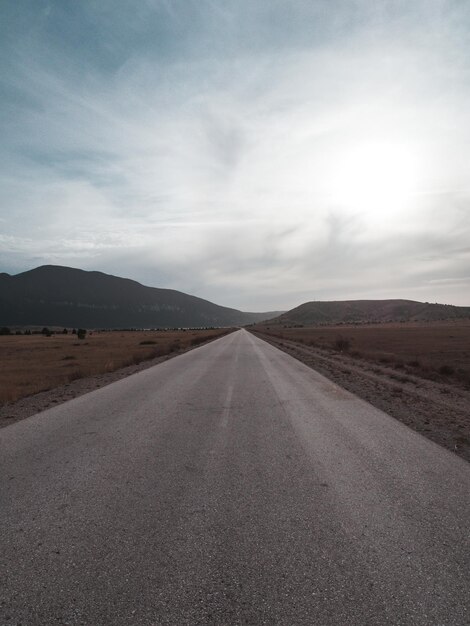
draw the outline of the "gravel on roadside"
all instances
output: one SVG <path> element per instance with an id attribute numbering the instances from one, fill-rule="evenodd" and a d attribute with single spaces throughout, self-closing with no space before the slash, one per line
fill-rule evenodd
<path id="1" fill-rule="evenodd" d="M 307 346 L 293 341 L 254 332 L 255 335 L 289 354 L 319 372 L 339 385 L 400 421 L 419 433 L 470 462 L 470 390 L 450 383 L 437 382 L 399 372 L 392 367 L 330 349 Z"/>
<path id="2" fill-rule="evenodd" d="M 177 350 L 167 355 L 157 357 L 113 371 L 74 380 L 70 383 L 7 403 L 0 406 L 0 429 L 13 423 L 29 417 L 35 414 L 114 382 L 143 370 L 147 369 L 190 350 L 196 349 L 199 346 L 190 346 L 186 348 Z M 203 345 L 220 337 L 215 337 L 207 340 Z"/>

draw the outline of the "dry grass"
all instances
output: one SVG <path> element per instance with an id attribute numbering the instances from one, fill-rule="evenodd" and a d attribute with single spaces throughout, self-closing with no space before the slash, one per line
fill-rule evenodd
<path id="1" fill-rule="evenodd" d="M 164 331 L 130 331 L 95 332 L 88 334 L 84 340 L 78 340 L 76 335 L 55 335 L 47 337 L 41 335 L 21 336 L 0 336 L 0 404 L 61 386 L 77 379 L 113 371 L 123 367 L 194 346 L 227 333 L 228 329 Z"/>
<path id="2" fill-rule="evenodd" d="M 402 323 L 373 325 L 288 328 L 268 325 L 259 325 L 253 328 L 259 332 L 313 346 L 347 352 L 354 357 L 367 359 L 389 365 L 406 373 L 412 373 L 436 380 L 447 379 L 470 385 L 470 319 L 445 322 L 423 323 Z"/>

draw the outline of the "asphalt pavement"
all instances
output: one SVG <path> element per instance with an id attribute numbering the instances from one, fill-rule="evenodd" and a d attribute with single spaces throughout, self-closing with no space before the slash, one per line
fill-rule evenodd
<path id="1" fill-rule="evenodd" d="M 69 625 L 273 625 L 363 626 L 402 625 L 437 626 L 470 624 L 470 465 L 339 387 L 279 350 L 243 330 L 0 430 L 0 625 Z"/>

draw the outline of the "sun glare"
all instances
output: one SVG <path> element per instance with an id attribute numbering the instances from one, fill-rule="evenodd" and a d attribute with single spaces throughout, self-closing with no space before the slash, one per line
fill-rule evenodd
<path id="1" fill-rule="evenodd" d="M 364 143 L 348 149 L 340 155 L 333 167 L 334 171 L 329 179 L 330 194 L 332 201 L 336 204 L 355 211 L 371 213 L 378 212 L 382 218 L 389 214 L 395 214 L 407 208 L 410 198 L 416 189 L 417 179 L 417 165 L 418 161 L 414 152 L 404 144 L 384 142 L 380 143 Z"/>

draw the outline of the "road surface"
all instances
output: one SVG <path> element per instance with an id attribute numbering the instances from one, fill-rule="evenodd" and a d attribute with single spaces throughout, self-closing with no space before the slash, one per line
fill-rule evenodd
<path id="1" fill-rule="evenodd" d="M 245 624 L 342 626 L 391 625 L 470 625 L 470 465 L 332 383 L 296 360 L 242 330 L 113 384 L 0 430 L 0 625 L 148 625 Z"/>

